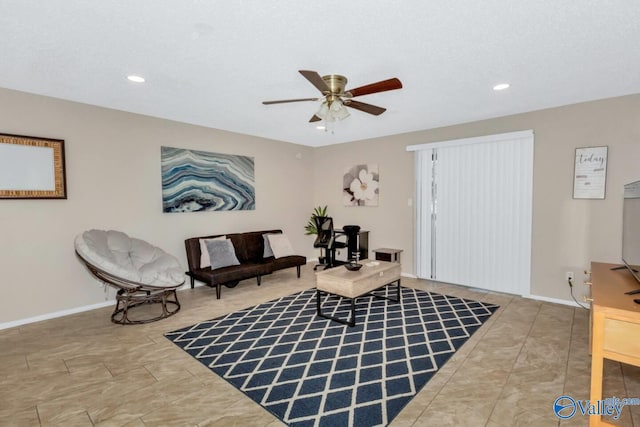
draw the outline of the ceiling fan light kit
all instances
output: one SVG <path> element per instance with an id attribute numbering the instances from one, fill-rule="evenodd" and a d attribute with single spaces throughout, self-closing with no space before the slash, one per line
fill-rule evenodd
<path id="1" fill-rule="evenodd" d="M 349 112 L 342 102 L 339 100 L 330 101 L 329 100 L 323 101 L 319 109 L 315 114 L 319 118 L 328 122 L 333 122 L 337 120 L 342 120 L 350 116 Z"/>
<path id="2" fill-rule="evenodd" d="M 308 122 L 315 122 L 323 120 L 327 123 L 332 123 L 338 120 L 343 120 L 351 115 L 346 107 L 353 108 L 363 112 L 377 116 L 383 113 L 387 109 L 381 107 L 354 100 L 352 98 L 365 95 L 402 88 L 402 84 L 399 79 L 393 78 L 352 89 L 344 91 L 348 80 L 345 76 L 335 74 L 327 75 L 321 77 L 316 71 L 306 70 L 298 70 L 302 75 L 321 92 L 322 96 L 318 98 L 308 98 L 268 101 L 263 102 L 264 105 L 306 101 L 316 101 L 321 100 L 321 104 L 319 109 L 311 118 Z"/>

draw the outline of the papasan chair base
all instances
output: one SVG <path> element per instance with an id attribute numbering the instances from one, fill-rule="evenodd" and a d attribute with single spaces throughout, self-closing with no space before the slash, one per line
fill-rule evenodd
<path id="1" fill-rule="evenodd" d="M 171 316 L 180 310 L 180 305 L 175 290 L 151 291 L 127 291 L 123 289 L 118 289 L 116 297 L 117 301 L 115 309 L 111 316 L 112 322 L 119 324 L 142 324 L 156 321 Z M 129 309 L 145 304 L 153 304 L 160 303 L 163 311 L 157 316 L 149 318 L 135 320 L 131 320 L 128 315 Z"/>
<path id="2" fill-rule="evenodd" d="M 116 305 L 111 316 L 111 322 L 119 324 L 143 324 L 153 322 L 170 316 L 181 310 L 176 291 L 182 284 L 170 288 L 164 287 L 158 287 L 136 283 L 113 276 L 98 268 L 85 260 L 80 256 L 90 271 L 101 281 L 118 289 L 116 295 Z M 156 316 L 133 320 L 129 318 L 129 309 L 143 305 L 161 303 L 161 313 Z"/>
<path id="3" fill-rule="evenodd" d="M 184 281 L 178 261 L 173 257 L 141 240 L 135 239 L 134 249 L 129 249 L 130 253 L 134 253 L 136 248 L 144 250 L 151 248 L 154 252 L 150 262 L 156 262 L 159 257 L 164 258 L 165 262 L 157 263 L 164 265 L 169 261 L 169 267 L 162 269 L 163 280 L 158 280 L 154 283 L 144 283 L 119 276 L 107 271 L 105 267 L 98 267 L 86 258 L 95 258 L 96 254 L 91 252 L 92 245 L 101 245 L 107 247 L 115 237 L 108 237 L 106 233 L 110 233 L 121 240 L 118 244 L 122 245 L 123 238 L 131 239 L 123 233 L 110 231 L 91 230 L 92 235 L 81 234 L 76 240 L 76 253 L 95 277 L 103 283 L 117 288 L 116 305 L 110 319 L 113 323 L 125 325 L 149 323 L 169 317 L 178 312 L 180 308 L 176 290 L 181 287 Z M 153 314 L 149 316 L 142 316 L 147 314 L 141 306 L 160 304 L 156 310 L 150 309 Z M 98 252 L 103 256 L 107 250 L 103 247 Z M 108 267 L 113 267 L 109 262 L 102 262 Z M 130 310 L 140 306 L 139 310 Z M 89 245 L 85 244 L 88 240 Z"/>

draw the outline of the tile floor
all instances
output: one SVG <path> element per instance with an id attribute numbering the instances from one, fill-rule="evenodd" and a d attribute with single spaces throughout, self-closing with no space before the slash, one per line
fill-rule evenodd
<path id="1" fill-rule="evenodd" d="M 280 426 L 280 421 L 164 338 L 162 333 L 314 286 L 312 265 L 303 268 L 302 279 L 296 279 L 295 268 L 264 277 L 260 288 L 251 280 L 242 282 L 234 289 L 222 288 L 222 300 L 215 300 L 215 289 L 203 287 L 178 292 L 183 309 L 173 317 L 147 325 L 121 326 L 110 323 L 111 307 L 0 331 L 0 426 L 47 426 L 52 425 L 75 426 Z M 436 292 L 500 304 L 501 308 L 452 358 L 429 382 L 390 425 L 395 426 L 588 426 L 588 419 L 580 414 L 560 423 L 553 413 L 552 404 L 558 396 L 569 395 L 577 399 L 588 399 L 590 364 L 588 352 L 588 312 L 582 309 L 421 280 L 403 278 L 403 285 Z M 607 361 L 603 396 L 640 397 L 640 369 Z M 617 425 L 640 426 L 640 407 L 626 407 Z"/>

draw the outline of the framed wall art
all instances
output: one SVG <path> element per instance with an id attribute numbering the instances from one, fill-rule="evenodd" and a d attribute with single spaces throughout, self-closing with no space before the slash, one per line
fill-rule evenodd
<path id="1" fill-rule="evenodd" d="M 227 211 L 246 210 L 255 210 L 255 183 L 254 158 L 247 156 L 224 154 L 170 147 L 161 147 L 161 163 L 163 212 Z"/>
<path id="2" fill-rule="evenodd" d="M 600 147 L 590 147 L 576 148 L 575 153 L 573 199 L 605 199 L 608 146 L 602 146 Z"/>
<path id="3" fill-rule="evenodd" d="M 65 168 L 64 140 L 5 134 L 0 134 L 0 199 L 67 199 Z"/>
<path id="4" fill-rule="evenodd" d="M 379 194 L 379 175 L 377 162 L 370 164 L 361 164 L 348 168 L 343 175 L 343 206 L 378 206 Z"/>

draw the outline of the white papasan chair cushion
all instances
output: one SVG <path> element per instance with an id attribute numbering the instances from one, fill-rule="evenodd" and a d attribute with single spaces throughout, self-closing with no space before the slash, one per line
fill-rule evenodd
<path id="1" fill-rule="evenodd" d="M 75 248 L 79 255 L 87 261 L 107 273 L 120 278 L 146 285 L 162 287 L 171 287 L 179 285 L 184 282 L 184 275 L 183 270 L 177 258 L 152 245 L 145 241 L 130 237 L 125 233 L 113 230 L 106 231 L 92 229 L 79 234 L 75 239 Z"/>

